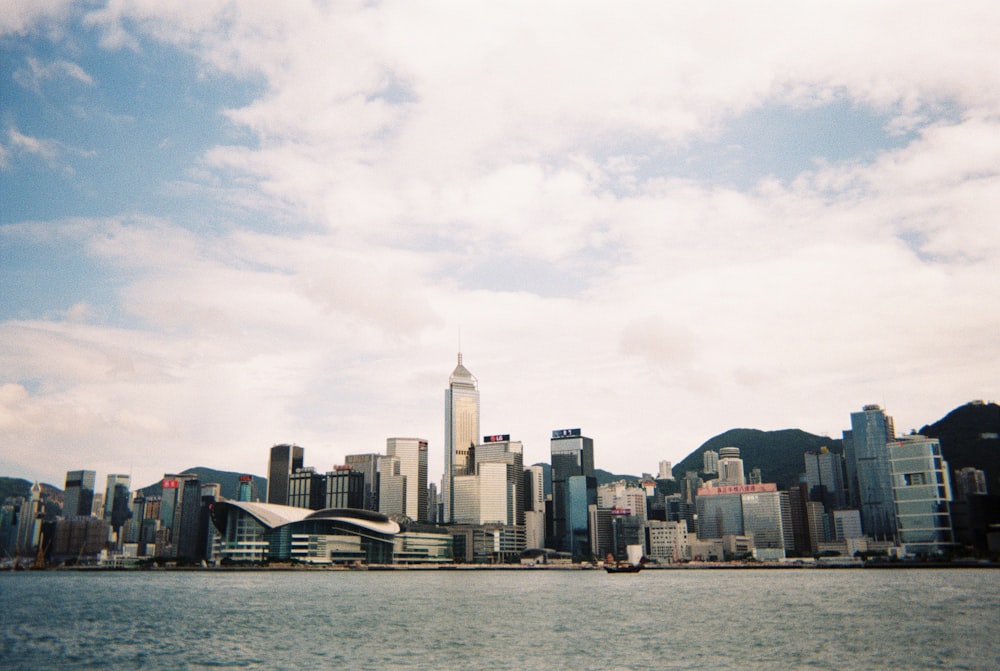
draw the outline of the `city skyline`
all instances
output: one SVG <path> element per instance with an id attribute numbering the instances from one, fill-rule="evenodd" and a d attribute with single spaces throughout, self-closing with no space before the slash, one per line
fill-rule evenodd
<path id="1" fill-rule="evenodd" d="M 350 454 L 379 453 L 390 436 L 418 436 L 429 441 L 429 480 L 438 481 L 445 461 L 441 393 L 458 349 L 481 385 L 481 435 L 506 434 L 523 443 L 525 464 L 545 462 L 551 430 L 582 426 L 598 447 L 595 466 L 612 472 L 654 472 L 661 459 L 677 462 L 709 438 L 734 427 L 797 428 L 838 439 L 851 413 L 876 402 L 894 417 L 901 435 L 973 399 L 1000 399 L 994 340 L 1000 328 L 999 230 L 991 220 L 1000 198 L 1000 85 L 995 75 L 1000 10 L 988 3 L 912 7 L 907 3 L 833 8 L 639 4 L 624 17 L 599 4 L 532 4 L 515 11 L 491 4 L 238 5 L 83 4 L 57 0 L 0 7 L 0 396 L 0 473 L 60 485 L 67 469 L 130 475 L 134 487 L 193 465 L 262 474 L 269 445 L 296 443 L 324 471 Z"/>

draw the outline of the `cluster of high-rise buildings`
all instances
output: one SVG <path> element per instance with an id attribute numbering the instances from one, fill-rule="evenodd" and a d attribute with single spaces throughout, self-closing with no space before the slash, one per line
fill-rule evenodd
<path id="1" fill-rule="evenodd" d="M 637 482 L 597 483 L 594 440 L 575 427 L 551 431 L 549 467 L 523 464 L 523 444 L 507 434 L 481 435 L 479 383 L 459 357 L 445 393 L 444 471 L 439 486 L 428 480 L 428 440 L 416 437 L 388 437 L 384 452 L 352 454 L 326 472 L 305 465 L 305 448 L 294 444 L 275 444 L 268 455 L 266 492 L 255 491 L 253 476 L 240 475 L 238 489 L 223 496 L 220 484 L 201 482 L 195 474 L 165 474 L 158 494 L 130 493 L 128 475 L 109 475 L 104 495 L 95 493 L 95 471 L 68 471 L 61 516 L 45 515 L 38 484 L 27 499 L 6 502 L 0 522 L 0 544 L 11 554 L 35 553 L 57 563 L 91 558 L 127 563 L 145 557 L 218 563 L 280 561 L 316 563 L 563 562 L 625 557 L 627 546 L 641 545 L 647 557 L 661 563 L 755 557 L 760 560 L 883 553 L 936 556 L 961 545 L 997 552 L 996 497 L 988 496 L 984 472 L 965 468 L 952 478 L 937 440 L 918 435 L 896 437 L 891 417 L 875 404 L 851 415 L 851 428 L 843 432 L 843 454 L 824 449 L 805 453 L 801 480 L 784 488 L 762 480 L 760 467 L 747 472 L 737 446 L 703 452 L 703 468 L 675 481 L 669 461 Z"/>

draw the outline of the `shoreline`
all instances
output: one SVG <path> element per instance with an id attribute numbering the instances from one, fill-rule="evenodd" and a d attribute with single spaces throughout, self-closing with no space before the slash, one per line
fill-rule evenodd
<path id="1" fill-rule="evenodd" d="M 0 573 L 103 572 L 262 572 L 361 572 L 370 571 L 403 572 L 449 571 L 456 572 L 481 571 L 604 571 L 602 566 L 547 564 L 526 565 L 520 564 L 382 564 L 351 566 L 339 565 L 282 565 L 271 566 L 63 566 L 42 568 L 2 569 Z M 887 562 L 799 563 L 793 562 L 761 563 L 692 562 L 683 564 L 661 565 L 645 565 L 643 572 L 722 570 L 793 570 L 896 569 L 1000 569 L 1000 562 Z"/>

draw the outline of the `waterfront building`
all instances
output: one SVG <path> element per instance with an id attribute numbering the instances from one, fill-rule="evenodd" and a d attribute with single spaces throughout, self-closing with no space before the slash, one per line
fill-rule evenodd
<path id="1" fill-rule="evenodd" d="M 684 522 L 651 520 L 645 523 L 645 553 L 652 559 L 661 564 L 677 563 L 689 559 L 689 547 L 687 526 Z"/>
<path id="2" fill-rule="evenodd" d="M 939 440 L 916 434 L 904 437 L 887 445 L 895 506 L 898 541 L 908 554 L 940 554 L 954 545 L 950 504 L 952 498 L 948 465 L 943 459 Z"/>
<path id="3" fill-rule="evenodd" d="M 783 523 L 784 517 L 782 509 L 780 492 L 776 491 L 776 486 L 774 491 L 758 491 L 742 494 L 741 499 L 744 521 L 743 526 L 745 534 L 753 537 L 755 551 L 772 550 L 777 552 L 770 552 L 766 558 L 771 559 L 784 556 L 785 538 Z M 759 482 L 755 487 L 765 488 Z"/>
<path id="4" fill-rule="evenodd" d="M 863 537 L 863 533 L 860 514 L 859 510 L 851 509 L 833 510 L 833 524 L 835 541 L 843 541 L 855 538 Z"/>
<path id="5" fill-rule="evenodd" d="M 345 464 L 351 467 L 353 471 L 362 473 L 364 479 L 363 492 L 363 503 L 361 507 L 367 510 L 375 511 L 379 510 L 378 493 L 378 459 L 385 455 L 371 453 L 349 455 L 345 456 Z"/>
<path id="6" fill-rule="evenodd" d="M 395 536 L 400 530 L 399 525 L 384 515 L 372 511 L 333 509 L 316 511 L 279 505 L 250 502 L 220 501 L 212 508 L 212 521 L 221 534 L 220 556 L 223 563 L 257 563 L 272 560 L 325 564 L 392 564 Z"/>
<path id="7" fill-rule="evenodd" d="M 291 444 L 282 444 L 273 446 L 270 450 L 270 455 L 268 465 L 268 479 L 267 502 L 280 505 L 287 505 L 289 500 L 289 483 L 292 475 L 304 467 L 304 448 Z"/>
<path id="8" fill-rule="evenodd" d="M 887 443 L 895 439 L 893 420 L 877 404 L 865 405 L 861 412 L 851 413 L 851 431 L 844 431 L 843 438 L 850 504 L 861 511 L 863 531 L 870 537 L 877 539 L 893 539 L 896 533 L 896 519 L 893 498 L 893 491 Z"/>
<path id="9" fill-rule="evenodd" d="M 644 528 L 644 521 L 633 515 L 629 514 L 627 510 L 612 510 L 611 521 L 611 553 L 617 561 L 624 561 L 629 559 L 627 549 L 629 545 L 639 545 L 645 547 Z"/>
<path id="10" fill-rule="evenodd" d="M 593 504 L 588 507 L 589 519 L 590 547 L 593 555 L 602 560 L 608 554 L 613 552 L 612 525 L 613 509 L 601 507 L 597 504 Z"/>
<path id="11" fill-rule="evenodd" d="M 96 479 L 96 472 L 88 470 L 75 470 L 66 472 L 64 492 L 64 501 L 62 515 L 66 517 L 90 516 L 92 512 Z"/>
<path id="12" fill-rule="evenodd" d="M 743 535 L 743 520 L 741 496 L 738 492 L 726 494 L 716 491 L 720 488 L 710 488 L 706 487 L 698 490 L 696 505 L 698 525 L 697 538 L 702 539 L 721 538 L 726 535 Z"/>
<path id="13" fill-rule="evenodd" d="M 394 537 L 393 562 L 399 564 L 451 563 L 453 559 L 453 536 L 449 533 L 418 531 L 408 529 L 399 533 Z"/>
<path id="14" fill-rule="evenodd" d="M 706 450 L 703 454 L 703 467 L 702 472 L 706 474 L 717 474 L 719 471 L 719 453 L 714 450 Z"/>
<path id="15" fill-rule="evenodd" d="M 442 494 L 444 501 L 444 523 L 454 522 L 454 509 L 455 503 L 453 485 L 454 477 L 472 475 L 474 466 L 472 452 L 480 434 L 479 430 L 480 418 L 480 397 L 477 380 L 463 365 L 461 352 L 459 352 L 457 365 L 449 379 L 449 386 L 445 393 L 445 467 L 442 482 Z"/>
<path id="16" fill-rule="evenodd" d="M 520 561 L 521 554 L 526 550 L 525 530 L 523 526 L 502 524 L 468 525 L 457 524 L 447 528 L 453 539 L 453 552 L 455 562 L 487 564 L 516 563 Z"/>
<path id="17" fill-rule="evenodd" d="M 843 455 L 829 451 L 826 447 L 822 447 L 819 452 L 805 452 L 804 457 L 805 474 L 809 489 L 810 500 L 822 502 L 827 512 L 847 507 L 847 493 Z"/>
<path id="18" fill-rule="evenodd" d="M 582 435 L 580 428 L 553 431 L 550 443 L 553 505 L 552 534 L 551 543 L 556 550 L 571 553 L 577 558 L 589 544 L 589 531 L 586 527 L 588 520 L 587 506 L 597 503 L 593 440 Z M 576 482 L 574 495 L 570 491 L 570 480 L 575 477 L 585 478 Z"/>
<path id="19" fill-rule="evenodd" d="M 46 523 L 43 535 L 48 546 L 47 559 L 54 564 L 67 563 L 89 563 L 95 561 L 98 555 L 106 549 L 110 526 L 104 519 L 87 515 L 57 519 Z"/>
<path id="20" fill-rule="evenodd" d="M 740 457 L 740 451 L 738 447 L 724 447 L 719 450 L 718 471 L 718 486 L 734 486 L 746 484 L 744 465 L 743 461 Z"/>
<path id="21" fill-rule="evenodd" d="M 807 501 L 805 505 L 809 531 L 810 548 L 811 554 L 816 554 L 819 550 L 820 545 L 829 541 L 831 537 L 829 530 L 828 518 L 822 503 L 814 501 Z"/>
<path id="22" fill-rule="evenodd" d="M 782 510 L 782 497 L 774 483 L 763 483 L 701 488 L 697 494 L 697 503 L 699 527 L 697 534 L 699 539 L 738 537 L 748 536 L 753 539 L 753 548 L 766 553 L 768 559 L 784 555 L 785 543 L 784 519 L 788 518 L 788 512 Z M 720 471 L 724 468 L 720 459 Z"/>
<path id="23" fill-rule="evenodd" d="M 398 466 L 394 466 L 396 476 L 403 478 L 403 497 L 401 514 L 413 520 L 427 521 L 427 497 L 428 441 L 420 438 L 408 438 L 394 437 L 386 439 L 386 456 L 398 459 Z"/>
<path id="24" fill-rule="evenodd" d="M 200 557 L 197 551 L 198 543 L 199 516 L 201 504 L 201 486 L 196 474 L 166 474 L 161 482 L 162 492 L 159 513 L 160 526 L 157 538 L 156 556 L 171 558 L 193 558 Z"/>
<path id="25" fill-rule="evenodd" d="M 808 494 L 808 483 L 800 482 L 789 487 L 787 494 L 788 507 L 789 513 L 788 518 L 791 534 L 791 543 L 787 541 L 788 536 L 786 528 L 786 549 L 790 555 L 804 557 L 814 553 L 810 540 L 810 530 L 806 506 L 809 501 Z"/>

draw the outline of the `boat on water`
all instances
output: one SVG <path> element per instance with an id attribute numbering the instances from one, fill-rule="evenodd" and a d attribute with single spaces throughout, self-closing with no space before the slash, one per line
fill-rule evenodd
<path id="1" fill-rule="evenodd" d="M 609 553 L 606 559 L 604 568 L 609 573 L 639 573 L 645 563 L 645 558 L 643 555 L 643 549 L 641 545 L 627 545 L 627 551 L 628 561 L 618 561 Z"/>

